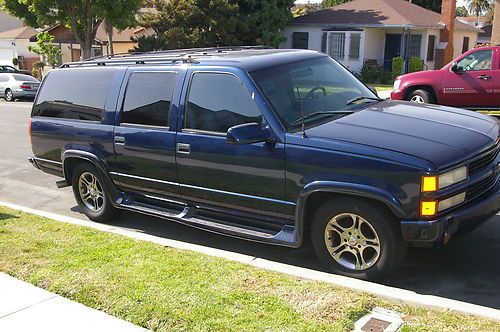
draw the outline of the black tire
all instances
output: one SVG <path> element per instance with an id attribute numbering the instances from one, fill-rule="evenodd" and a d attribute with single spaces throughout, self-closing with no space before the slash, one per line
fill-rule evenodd
<path id="1" fill-rule="evenodd" d="M 361 199 L 347 198 L 340 198 L 327 201 L 315 212 L 311 229 L 311 238 L 314 249 L 319 259 L 334 273 L 365 280 L 378 280 L 385 277 L 397 269 L 403 261 L 407 251 L 407 246 L 403 240 L 398 220 L 389 212 L 377 205 Z M 348 223 L 354 219 L 346 215 L 351 214 L 361 217 L 357 223 L 363 225 L 351 236 L 349 232 L 343 232 L 344 236 L 348 236 L 349 240 L 343 239 L 336 230 L 332 229 L 329 225 L 340 223 Z M 363 238 L 371 242 L 370 237 L 379 241 L 378 252 L 370 245 L 365 248 Z M 349 258 L 354 262 L 366 262 L 365 268 L 347 267 L 346 263 L 350 263 Z M 330 248 L 339 246 L 339 250 L 333 250 L 333 256 L 327 248 L 327 241 L 330 241 Z M 355 256 L 352 252 L 360 252 L 363 257 Z M 332 257 L 342 251 L 337 258 Z M 361 249 L 357 250 L 358 244 Z M 342 225 L 348 228 L 349 225 Z M 371 264 L 367 263 L 371 259 Z M 327 225 L 329 230 L 327 233 Z"/>
<path id="2" fill-rule="evenodd" d="M 14 101 L 14 99 L 15 99 L 11 89 L 6 89 L 4 93 L 4 97 L 5 101 L 10 102 Z"/>
<path id="3" fill-rule="evenodd" d="M 407 100 L 412 102 L 421 103 L 435 103 L 435 101 L 432 95 L 432 94 L 425 90 L 419 89 L 414 91 L 409 94 Z"/>
<path id="4" fill-rule="evenodd" d="M 100 175 L 94 166 L 88 163 L 81 163 L 77 165 L 73 171 L 72 186 L 75 198 L 79 206 L 83 212 L 90 220 L 98 222 L 104 222 L 109 220 L 117 214 L 117 210 L 111 203 L 108 195 L 105 190 L 104 183 Z M 92 193 L 88 190 L 83 190 L 88 188 L 84 185 L 91 182 L 92 176 L 96 180 L 95 185 L 95 189 Z M 84 193 L 88 194 L 93 197 L 90 197 L 84 203 Z M 83 181 L 81 183 L 82 174 L 87 182 Z M 94 204 L 98 204 L 93 206 L 96 208 L 94 209 L 89 206 Z M 80 187 L 82 184 L 82 190 Z"/>

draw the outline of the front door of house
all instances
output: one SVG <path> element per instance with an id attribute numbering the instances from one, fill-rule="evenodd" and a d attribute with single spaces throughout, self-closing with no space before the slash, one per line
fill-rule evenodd
<path id="1" fill-rule="evenodd" d="M 392 71 L 392 59 L 401 55 L 401 50 L 402 34 L 386 34 L 384 60 L 384 71 Z"/>

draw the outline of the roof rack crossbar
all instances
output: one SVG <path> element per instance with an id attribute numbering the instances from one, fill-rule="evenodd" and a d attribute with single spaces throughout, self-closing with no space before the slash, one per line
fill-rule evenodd
<path id="1" fill-rule="evenodd" d="M 114 59 L 111 61 L 102 61 L 96 60 L 92 61 L 72 62 L 61 65 L 60 68 L 80 67 L 85 66 L 89 66 L 93 65 L 102 66 L 108 64 L 112 65 L 125 64 L 141 64 L 161 62 L 165 63 L 168 62 L 174 63 L 178 62 L 187 63 L 197 63 L 199 62 L 190 57 L 173 57 L 169 58 L 161 57 L 162 58 L 156 57 L 144 57 L 138 58 L 132 58 Z"/>

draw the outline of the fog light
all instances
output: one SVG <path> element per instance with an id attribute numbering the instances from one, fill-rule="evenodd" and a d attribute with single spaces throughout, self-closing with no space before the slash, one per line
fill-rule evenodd
<path id="1" fill-rule="evenodd" d="M 440 212 L 460 204 L 464 202 L 465 201 L 466 193 L 464 193 L 466 192 L 462 193 L 439 202 L 438 211 Z"/>
<path id="2" fill-rule="evenodd" d="M 437 202 L 433 201 L 429 201 L 425 202 L 421 202 L 421 216 L 432 216 L 436 214 L 437 210 Z"/>

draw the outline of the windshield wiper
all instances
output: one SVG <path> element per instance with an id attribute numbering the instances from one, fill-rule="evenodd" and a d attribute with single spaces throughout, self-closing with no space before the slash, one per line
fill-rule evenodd
<path id="1" fill-rule="evenodd" d="M 347 114 L 351 114 L 354 112 L 352 111 L 317 111 L 300 118 L 291 123 L 290 126 L 294 126 L 310 118 L 315 117 L 321 115 L 330 115 Z"/>
<path id="2" fill-rule="evenodd" d="M 380 98 L 367 97 L 365 96 L 360 96 L 355 98 L 354 98 L 348 101 L 346 105 L 351 105 L 359 101 L 364 100 L 371 100 L 379 102 L 384 100 Z"/>

